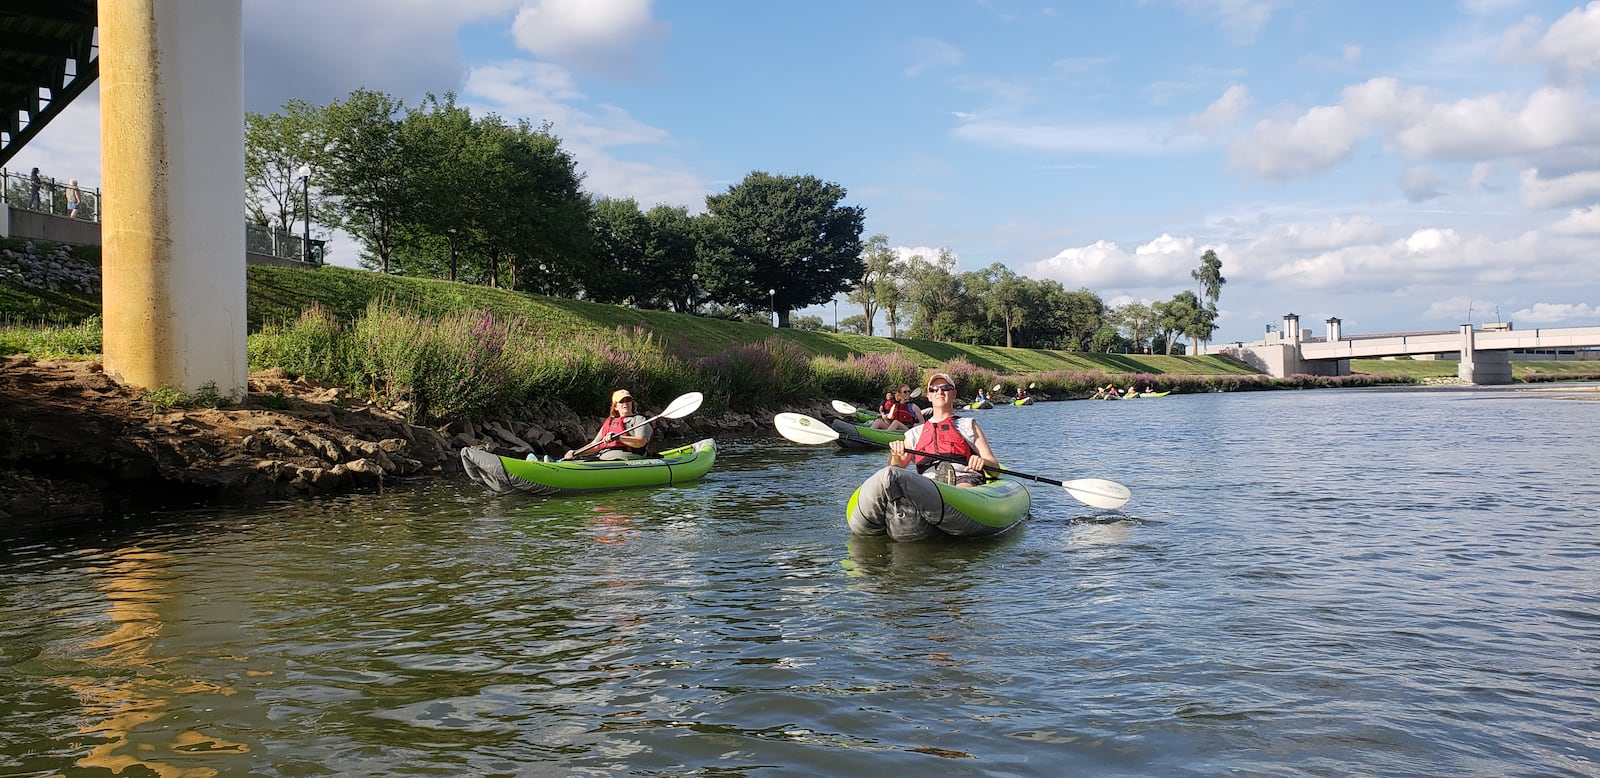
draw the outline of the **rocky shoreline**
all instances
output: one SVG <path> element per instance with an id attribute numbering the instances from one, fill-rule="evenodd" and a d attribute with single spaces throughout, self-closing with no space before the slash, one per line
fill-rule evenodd
<path id="1" fill-rule="evenodd" d="M 159 410 L 144 399 L 145 392 L 106 375 L 97 362 L 45 361 L 15 356 L 0 358 L 0 480 L 0 523 L 82 520 L 131 511 L 227 502 L 248 502 L 379 488 L 400 479 L 460 477 L 459 449 L 471 445 L 514 457 L 536 452 L 557 454 L 588 440 L 598 419 L 557 404 L 526 408 L 482 423 L 458 422 L 441 429 L 409 424 L 402 413 L 353 398 L 342 388 L 274 371 L 251 373 L 246 400 L 230 407 Z M 682 420 L 661 420 L 657 432 L 667 440 L 690 439 L 723 431 L 756 432 L 769 426 L 770 413 L 701 412 Z M 793 409 L 822 416 L 826 406 Z"/>

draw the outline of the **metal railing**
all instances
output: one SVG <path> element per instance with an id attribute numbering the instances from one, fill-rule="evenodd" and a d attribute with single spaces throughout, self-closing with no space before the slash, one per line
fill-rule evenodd
<path id="1" fill-rule="evenodd" d="M 15 208 L 82 220 L 97 222 L 101 219 L 101 190 L 79 187 L 79 205 L 76 215 L 72 214 L 68 199 L 69 182 L 41 175 L 36 183 L 31 174 L 0 169 L 0 202 Z M 312 238 L 307 246 L 306 237 L 278 227 L 246 221 L 246 250 L 252 253 L 320 265 L 324 263 L 326 241 Z"/>
<path id="2" fill-rule="evenodd" d="M 101 194 L 99 189 L 78 186 L 78 207 L 75 214 L 70 206 L 71 178 L 65 181 L 49 176 L 40 175 L 36 180 L 31 171 L 27 173 L 0 169 L 0 199 L 13 207 L 88 221 L 99 221 L 101 212 Z"/>
<path id="3" fill-rule="evenodd" d="M 246 222 L 246 248 L 248 252 L 288 259 L 306 261 L 314 265 L 323 265 L 324 240 L 312 239 L 307 247 L 304 235 L 297 235 L 279 227 Z"/>

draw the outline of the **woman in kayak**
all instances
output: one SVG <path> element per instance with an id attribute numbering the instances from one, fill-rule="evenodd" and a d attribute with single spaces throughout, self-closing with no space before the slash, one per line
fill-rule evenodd
<path id="1" fill-rule="evenodd" d="M 910 400 L 910 387 L 902 386 L 899 391 L 891 395 L 887 395 L 884 403 L 880 409 L 880 417 L 869 424 L 873 429 L 902 430 L 921 420 L 921 412 L 917 405 Z"/>
<path id="2" fill-rule="evenodd" d="M 955 385 L 946 373 L 933 373 L 927 384 L 927 391 L 932 408 L 932 415 L 928 421 L 908 430 L 903 441 L 890 441 L 889 465 L 895 467 L 914 467 L 921 474 L 963 487 L 977 486 L 984 481 L 983 468 L 999 469 L 999 463 L 992 451 L 983 432 L 974 419 L 954 415 Z M 908 454 L 906 449 L 965 457 L 965 463 L 954 463 L 925 456 Z"/>
<path id="3" fill-rule="evenodd" d="M 647 418 L 636 412 L 636 403 L 628 389 L 620 389 L 613 392 L 609 413 L 594 438 L 588 445 L 581 449 L 583 458 L 605 461 L 639 459 L 645 458 L 647 449 L 653 434 L 652 425 L 647 423 Z M 577 452 L 570 450 L 563 456 L 564 461 L 574 459 Z"/>

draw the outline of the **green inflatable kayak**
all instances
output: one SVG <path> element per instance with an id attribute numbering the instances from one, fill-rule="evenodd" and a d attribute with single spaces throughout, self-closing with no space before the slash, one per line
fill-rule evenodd
<path id="1" fill-rule="evenodd" d="M 543 461 L 508 458 L 475 448 L 462 448 L 461 453 L 462 465 L 470 478 L 497 493 L 523 492 L 538 495 L 545 495 L 688 483 L 703 477 L 714 465 L 717 451 L 713 439 L 705 439 L 689 445 L 663 452 L 659 458 L 607 461 L 582 460 L 570 461 Z"/>
<path id="2" fill-rule="evenodd" d="M 875 429 L 865 424 L 854 424 L 842 419 L 833 419 L 828 425 L 839 434 L 837 444 L 842 448 L 855 450 L 863 449 L 884 450 L 889 442 L 904 440 L 905 430 L 885 430 Z"/>
<path id="3" fill-rule="evenodd" d="M 911 469 L 885 466 L 876 472 L 856 490 L 847 504 L 847 520 L 852 533 L 873 536 L 888 535 L 891 539 L 904 542 L 926 540 L 940 536 L 977 537 L 997 535 L 1011 529 L 1025 517 L 1031 505 L 1031 495 L 1021 482 L 993 480 L 974 487 L 960 487 L 938 482 Z"/>
<path id="4" fill-rule="evenodd" d="M 1029 396 L 1020 399 L 1014 400 L 1012 404 L 1018 406 L 1025 406 L 1034 404 L 1035 400 L 1033 397 Z"/>

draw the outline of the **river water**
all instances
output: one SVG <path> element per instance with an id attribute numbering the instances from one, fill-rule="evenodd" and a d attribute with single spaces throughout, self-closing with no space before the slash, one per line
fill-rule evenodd
<path id="1" fill-rule="evenodd" d="M 1055 487 L 1033 484 L 1033 517 L 1014 533 L 983 542 L 906 544 L 848 536 L 841 506 L 883 456 L 798 446 L 771 434 L 726 440 L 714 474 L 695 486 L 570 498 L 493 497 L 461 478 L 321 501 L 169 514 L 55 534 L 13 534 L 0 554 L 0 775 L 1018 775 L 1600 775 L 1600 395 L 1560 391 L 1316 390 L 1037 404 L 976 413 L 1002 459 L 1016 469 L 1057 478 L 1106 477 L 1128 484 L 1135 497 L 1120 513 L 1088 510 Z"/>

